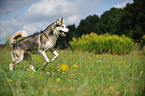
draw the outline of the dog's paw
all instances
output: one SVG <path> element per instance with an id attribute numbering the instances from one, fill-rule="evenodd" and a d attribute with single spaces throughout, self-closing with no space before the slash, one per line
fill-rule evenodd
<path id="1" fill-rule="evenodd" d="M 33 66 L 34 65 L 30 65 L 30 69 L 34 71 L 35 73 L 36 71 Z"/>
<path id="2" fill-rule="evenodd" d="M 10 71 L 13 70 L 13 65 L 11 63 L 9 66 Z"/>
<path id="3" fill-rule="evenodd" d="M 51 62 L 54 63 L 55 59 L 52 59 Z"/>
<path id="4" fill-rule="evenodd" d="M 49 75 L 51 73 L 47 72 L 46 75 Z"/>

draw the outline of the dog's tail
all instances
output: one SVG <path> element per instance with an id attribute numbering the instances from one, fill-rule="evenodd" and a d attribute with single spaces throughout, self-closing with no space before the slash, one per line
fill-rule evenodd
<path id="1" fill-rule="evenodd" d="M 16 43 L 18 38 L 20 37 L 24 37 L 23 38 L 28 36 L 26 32 L 24 31 L 19 31 L 15 32 L 11 37 L 10 40 L 10 44 L 12 47 L 14 43 L 15 44 Z"/>

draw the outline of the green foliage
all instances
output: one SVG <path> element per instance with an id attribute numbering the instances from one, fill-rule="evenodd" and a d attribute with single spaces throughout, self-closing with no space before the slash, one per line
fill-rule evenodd
<path id="1" fill-rule="evenodd" d="M 108 52 L 112 54 L 126 54 L 130 52 L 131 52 L 131 50 L 133 47 L 133 41 L 134 40 L 130 39 L 124 35 L 120 37 L 116 35 L 112 35 L 112 36 L 107 33 L 103 35 L 97 35 L 97 34 L 92 32 L 91 34 L 83 35 L 82 34 L 81 38 L 73 38 L 73 41 L 70 41 L 71 48 L 74 50 L 89 51 L 89 52 L 102 53 L 106 53 Z"/>

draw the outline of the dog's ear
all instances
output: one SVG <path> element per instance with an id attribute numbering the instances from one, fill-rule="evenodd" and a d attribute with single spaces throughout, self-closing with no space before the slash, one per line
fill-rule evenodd
<path id="1" fill-rule="evenodd" d="M 61 18 L 59 17 L 56 22 L 58 24 L 62 23 L 61 22 Z"/>
<path id="2" fill-rule="evenodd" d="M 63 18 L 62 16 L 61 23 L 63 23 Z"/>

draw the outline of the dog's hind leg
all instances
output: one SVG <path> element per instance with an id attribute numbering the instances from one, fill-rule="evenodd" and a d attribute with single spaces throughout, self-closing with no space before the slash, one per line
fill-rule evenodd
<path id="1" fill-rule="evenodd" d="M 27 61 L 31 61 L 29 63 L 30 69 L 34 71 L 35 73 L 36 71 L 33 66 L 33 64 L 32 57 L 30 53 L 25 53 L 24 55 L 24 59 Z"/>
<path id="2" fill-rule="evenodd" d="M 23 54 L 22 53 L 18 55 L 20 56 L 16 58 L 18 59 L 16 59 L 12 57 L 14 59 L 10 65 L 9 66 L 10 71 L 13 70 L 13 66 L 16 64 L 20 63 L 23 59 Z"/>
<path id="3" fill-rule="evenodd" d="M 18 59 L 16 55 L 15 55 L 13 51 L 11 51 L 12 62 L 13 61 L 15 60 Z"/>
<path id="4" fill-rule="evenodd" d="M 48 60 L 46 53 L 44 52 L 46 51 L 38 50 L 41 55 L 42 55 L 46 62 L 43 64 L 43 69 L 46 67 L 49 62 L 49 58 Z"/>
<path id="5" fill-rule="evenodd" d="M 15 58 L 14 57 L 13 51 L 11 51 L 12 62 Z"/>
<path id="6" fill-rule="evenodd" d="M 53 49 L 50 49 L 52 50 L 48 50 L 55 55 L 52 59 L 51 62 L 53 62 L 57 59 L 55 58 L 58 58 L 59 54 Z"/>

